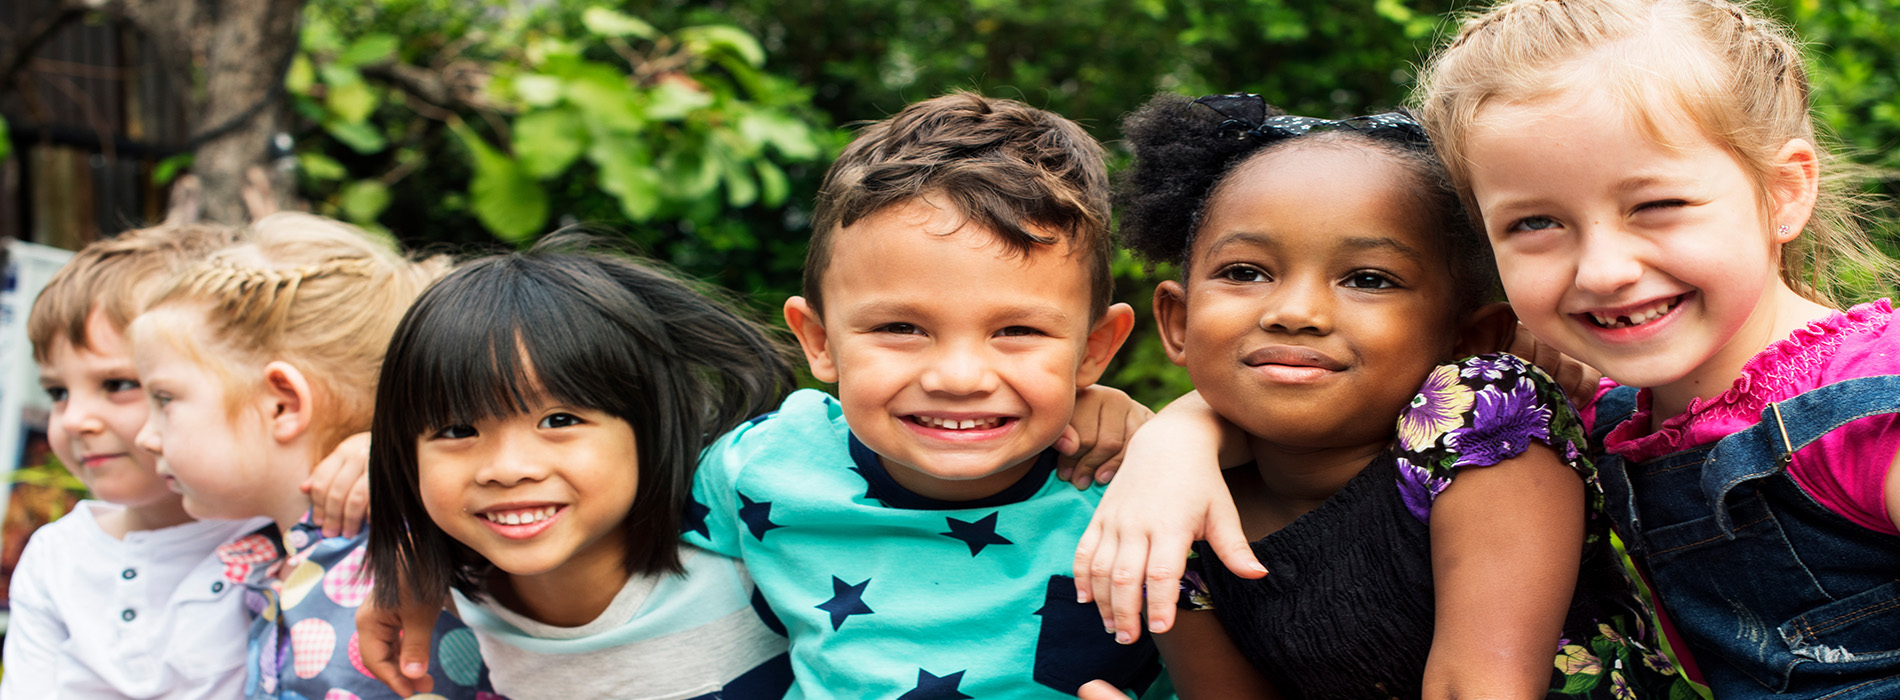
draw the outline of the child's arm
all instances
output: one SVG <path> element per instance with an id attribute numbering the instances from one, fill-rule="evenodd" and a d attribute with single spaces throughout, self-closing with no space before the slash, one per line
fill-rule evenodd
<path id="1" fill-rule="evenodd" d="M 1063 456 L 1058 463 L 1057 471 L 1060 478 L 1075 485 L 1079 489 L 1087 489 L 1093 482 L 1108 483 L 1121 463 L 1127 442 L 1140 426 L 1155 416 L 1154 412 L 1117 389 L 1098 384 L 1079 389 L 1074 415 L 1070 424 L 1056 442 L 1055 449 Z"/>
<path id="2" fill-rule="evenodd" d="M 1557 643 L 1574 590 L 1584 535 L 1584 486 L 1582 478 L 1544 444 L 1534 444 L 1522 454 L 1492 466 L 1465 468 L 1437 498 L 1429 511 L 1436 601 L 1435 633 L 1426 668 L 1423 698 L 1545 698 Z"/>
<path id="3" fill-rule="evenodd" d="M 318 464 L 300 488 L 311 497 L 313 521 L 322 528 L 325 537 L 343 536 L 353 538 L 360 531 L 368 512 L 369 500 L 369 486 L 367 474 L 370 441 L 368 432 L 351 435 Z"/>
<path id="4" fill-rule="evenodd" d="M 427 693 L 433 689 L 433 677 L 429 674 L 430 654 L 435 624 L 443 607 L 415 600 L 405 593 L 402 597 L 406 604 L 398 610 L 386 610 L 376 605 L 374 596 L 365 599 L 355 614 L 361 660 L 371 674 L 400 696 L 405 698 L 417 693 Z"/>
<path id="5" fill-rule="evenodd" d="M 1079 599 L 1096 601 L 1106 624 L 1125 644 L 1139 638 L 1144 582 L 1149 594 L 1146 600 L 1150 631 L 1164 632 L 1172 625 L 1179 584 L 1191 541 L 1206 539 L 1230 570 L 1250 579 L 1267 574 L 1253 554 L 1218 466 L 1243 462 L 1247 450 L 1238 430 L 1220 418 L 1193 392 L 1170 404 L 1132 439 L 1120 474 L 1104 496 L 1078 546 L 1074 566 Z"/>

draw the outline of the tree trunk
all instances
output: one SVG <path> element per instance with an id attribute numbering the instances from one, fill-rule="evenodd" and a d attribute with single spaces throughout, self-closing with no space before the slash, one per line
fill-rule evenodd
<path id="1" fill-rule="evenodd" d="M 192 171 L 201 179 L 205 219 L 239 225 L 250 220 L 243 197 L 247 171 L 261 167 L 271 180 L 268 193 L 281 208 L 295 191 L 291 174 L 267 162 L 270 140 L 283 129 L 285 106 L 282 84 L 285 70 L 298 45 L 304 0 L 127 0 L 123 5 L 125 16 L 157 44 L 175 84 L 191 91 L 189 118 L 196 150 Z"/>

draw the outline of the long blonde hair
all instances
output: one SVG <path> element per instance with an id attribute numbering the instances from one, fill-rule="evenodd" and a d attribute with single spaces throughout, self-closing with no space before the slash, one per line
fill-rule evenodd
<path id="1" fill-rule="evenodd" d="M 1478 214 L 1470 183 L 1467 136 L 1480 110 L 1493 102 L 1532 102 L 1587 83 L 1616 98 L 1653 141 L 1670 147 L 1667 125 L 1685 120 L 1730 152 L 1754 184 L 1765 214 L 1772 201 L 1767 190 L 1780 149 L 1795 138 L 1813 144 L 1825 171 L 1835 164 L 1811 117 L 1810 80 L 1798 42 L 1788 27 L 1730 0 L 1505 0 L 1468 19 L 1454 40 L 1427 63 L 1422 78 L 1418 110 L 1468 208 Z M 1839 176 L 1824 176 L 1819 199 L 1802 236 L 1781 248 L 1780 276 L 1792 289 L 1817 302 L 1837 305 L 1832 288 L 1845 271 L 1854 270 L 1886 283 L 1900 278 L 1896 265 L 1873 245 L 1860 223 L 1859 202 Z"/>
<path id="2" fill-rule="evenodd" d="M 261 219 L 243 234 L 239 242 L 182 273 L 157 294 L 148 311 L 174 307 L 202 314 L 204 334 L 185 339 L 174 329 L 158 329 L 165 340 L 224 379 L 227 410 L 232 413 L 261 387 L 233 372 L 233 368 L 256 369 L 273 360 L 284 360 L 300 368 L 312 384 L 315 420 L 312 428 L 319 448 L 327 452 L 347 435 L 368 430 L 382 356 L 401 315 L 425 286 L 448 270 L 444 259 L 410 262 L 388 244 L 342 222 L 302 213 L 280 213 Z"/>

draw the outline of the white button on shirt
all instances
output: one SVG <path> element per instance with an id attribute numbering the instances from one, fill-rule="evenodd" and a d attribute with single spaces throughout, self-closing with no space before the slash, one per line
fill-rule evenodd
<path id="1" fill-rule="evenodd" d="M 120 506 L 85 500 L 66 516 L 34 533 L 14 573 L 10 589 L 11 615 L 4 645 L 4 675 L 0 675 L 0 700 L 35 700 L 39 698 L 118 698 L 184 700 L 240 698 L 249 619 L 241 600 L 242 586 L 223 585 L 223 567 L 214 554 L 216 547 L 269 523 L 265 520 L 194 522 L 157 530 L 129 532 L 122 542 L 103 532 L 95 518 Z"/>

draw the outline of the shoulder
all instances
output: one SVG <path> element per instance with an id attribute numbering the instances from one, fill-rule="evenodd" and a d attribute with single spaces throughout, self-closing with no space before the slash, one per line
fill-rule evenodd
<path id="1" fill-rule="evenodd" d="M 841 407 L 833 397 L 818 390 L 800 390 L 787 397 L 776 411 L 755 417 L 716 439 L 702 454 L 701 469 L 735 476 L 747 466 L 764 457 L 780 454 L 808 454 L 814 445 L 835 444 L 841 453 L 847 442 Z"/>
<path id="2" fill-rule="evenodd" d="M 1521 454 L 1534 443 L 1544 443 L 1578 471 L 1588 471 L 1588 462 L 1583 459 L 1585 444 L 1581 423 L 1559 385 L 1542 370 L 1508 353 L 1476 356 L 1435 368 L 1399 420 L 1398 449 L 1403 468 L 1448 480 L 1458 468 L 1494 465 Z"/>

